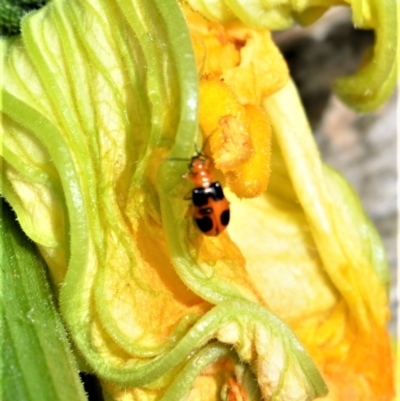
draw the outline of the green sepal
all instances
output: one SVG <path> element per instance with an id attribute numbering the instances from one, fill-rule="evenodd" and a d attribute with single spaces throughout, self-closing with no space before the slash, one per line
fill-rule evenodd
<path id="1" fill-rule="evenodd" d="M 20 24 L 22 19 L 26 14 L 43 6 L 48 0 L 0 0 L 0 35 L 4 35 L 6 36 L 19 34 L 20 30 Z"/>

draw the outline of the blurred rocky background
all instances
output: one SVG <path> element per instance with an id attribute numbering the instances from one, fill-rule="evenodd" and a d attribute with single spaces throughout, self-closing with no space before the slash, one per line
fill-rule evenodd
<path id="1" fill-rule="evenodd" d="M 360 197 L 366 213 L 374 223 L 384 242 L 391 271 L 390 305 L 392 312 L 392 319 L 389 325 L 390 332 L 395 335 L 397 331 L 398 298 L 397 293 L 397 164 L 398 92 L 394 93 L 389 102 L 376 111 L 368 114 L 356 113 L 340 102 L 332 92 L 332 83 L 337 77 L 350 74 L 359 68 L 365 54 L 374 42 L 373 32 L 353 29 L 350 11 L 344 7 L 338 7 L 328 12 L 321 20 L 307 28 L 296 27 L 288 31 L 274 34 L 275 39 L 286 58 L 293 78 L 297 85 L 324 161 L 342 173 L 352 185 Z"/>

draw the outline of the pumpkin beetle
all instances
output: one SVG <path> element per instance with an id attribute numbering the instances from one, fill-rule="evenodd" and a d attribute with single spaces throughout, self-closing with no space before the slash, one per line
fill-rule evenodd
<path id="1" fill-rule="evenodd" d="M 215 236 L 225 230 L 230 220 L 230 214 L 229 203 L 224 194 L 221 184 L 213 179 L 209 166 L 211 161 L 200 153 L 192 157 L 189 167 L 190 171 L 182 177 L 189 178 L 195 186 L 192 192 L 191 199 L 194 207 L 193 212 L 193 217 L 198 228 L 206 235 Z"/>
<path id="2" fill-rule="evenodd" d="M 210 168 L 210 161 L 202 152 L 197 151 L 196 155 L 191 158 L 189 165 L 189 172 L 181 177 L 191 179 L 194 186 L 191 195 L 184 199 L 191 199 L 193 206 L 193 217 L 196 224 L 200 231 L 209 236 L 216 236 L 226 229 L 230 219 L 230 212 L 229 203 L 224 194 L 221 184 L 213 178 Z M 184 160 L 182 159 L 171 159 L 174 160 Z"/>

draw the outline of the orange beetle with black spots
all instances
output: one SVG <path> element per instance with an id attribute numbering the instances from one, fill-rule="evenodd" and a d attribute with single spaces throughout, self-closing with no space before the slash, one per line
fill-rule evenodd
<path id="1" fill-rule="evenodd" d="M 229 203 L 224 194 L 221 184 L 213 179 L 209 166 L 209 159 L 200 154 L 198 154 L 192 158 L 189 166 L 190 172 L 184 175 L 185 178 L 189 178 L 193 183 L 195 187 L 192 191 L 191 199 L 194 207 L 193 216 L 196 224 L 200 231 L 209 236 L 216 236 L 226 229 L 230 219 L 230 214 Z"/>

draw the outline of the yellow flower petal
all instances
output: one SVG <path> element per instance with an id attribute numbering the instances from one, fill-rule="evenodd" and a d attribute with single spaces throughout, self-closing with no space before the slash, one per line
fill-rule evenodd
<path id="1" fill-rule="evenodd" d="M 321 164 L 317 150 L 292 84 L 288 84 L 283 90 L 264 100 L 264 107 L 270 116 L 277 143 L 273 155 L 271 179 L 269 190 L 263 198 L 244 202 L 232 202 L 232 209 L 238 213 L 238 221 L 232 220 L 231 234 L 246 258 L 246 268 L 258 289 L 264 288 L 263 296 L 271 309 L 289 323 L 314 357 L 332 391 L 329 400 L 390 400 L 393 394 L 392 361 L 388 335 L 385 328 L 388 318 L 388 304 L 382 267 L 385 261 L 381 260 L 374 230 L 362 212 L 360 205 L 344 180 L 336 173 Z M 288 106 L 292 112 L 289 116 L 285 111 Z"/>

